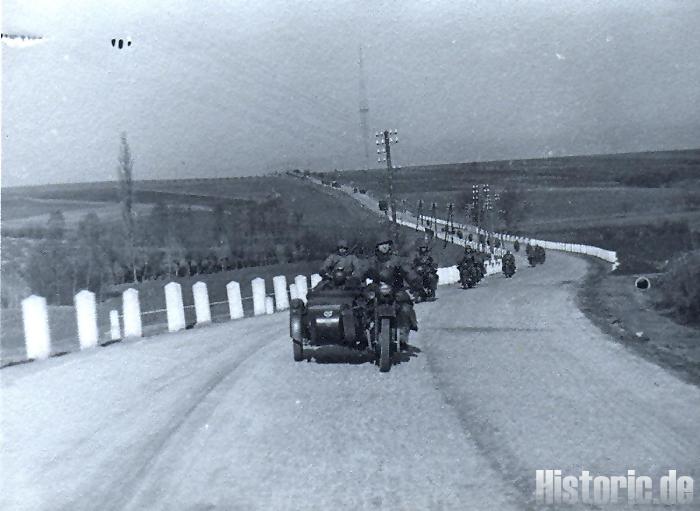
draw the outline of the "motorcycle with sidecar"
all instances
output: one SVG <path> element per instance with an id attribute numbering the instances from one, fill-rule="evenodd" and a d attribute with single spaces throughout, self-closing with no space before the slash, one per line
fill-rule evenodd
<path id="1" fill-rule="evenodd" d="M 290 305 L 290 335 L 292 340 L 294 361 L 305 360 L 305 348 L 327 345 L 339 345 L 360 351 L 368 351 L 377 359 L 380 371 L 385 372 L 390 370 L 392 363 L 392 354 L 401 351 L 401 345 L 398 330 L 396 294 L 391 284 L 383 281 L 373 282 L 363 286 L 358 282 L 348 278 L 340 271 L 333 274 L 331 278 L 325 279 L 307 294 L 307 303 L 300 299 L 293 299 Z"/>

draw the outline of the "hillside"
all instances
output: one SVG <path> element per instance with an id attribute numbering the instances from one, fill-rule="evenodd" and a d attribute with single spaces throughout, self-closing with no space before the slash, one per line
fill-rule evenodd
<path id="1" fill-rule="evenodd" d="M 465 206 L 471 204 L 473 184 L 489 184 L 492 192 L 504 193 L 509 190 L 517 200 L 517 214 L 507 223 L 501 215 L 493 214 L 493 225 L 497 228 L 542 238 L 591 244 L 619 251 L 628 268 L 653 268 L 677 252 L 699 246 L 700 224 L 700 150 L 676 151 L 485 162 L 399 168 L 394 172 L 394 187 L 398 204 L 415 211 L 420 200 L 424 202 L 424 212 L 428 212 L 433 201 L 437 204 L 437 215 L 445 217 L 448 203 L 456 204 L 456 218 L 465 219 Z M 388 192 L 386 170 L 349 171 L 325 175 L 380 195 Z M 495 211 L 504 208 L 503 204 L 496 204 Z"/>

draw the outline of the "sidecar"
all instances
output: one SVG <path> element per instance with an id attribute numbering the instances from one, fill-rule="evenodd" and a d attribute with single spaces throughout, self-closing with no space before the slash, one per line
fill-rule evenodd
<path id="1" fill-rule="evenodd" d="M 293 345 L 294 361 L 300 361 L 304 359 L 304 348 L 309 346 L 334 345 L 341 345 L 356 349 L 365 349 L 367 345 L 364 313 L 363 295 L 360 289 L 335 288 L 323 289 L 316 288 L 309 292 L 306 303 L 299 299 L 292 300 L 290 307 L 290 334 Z"/>

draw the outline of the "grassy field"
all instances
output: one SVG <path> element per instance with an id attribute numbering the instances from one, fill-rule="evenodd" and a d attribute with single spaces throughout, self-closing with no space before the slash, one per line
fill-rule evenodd
<path id="1" fill-rule="evenodd" d="M 161 202 L 210 209 L 219 204 L 235 209 L 237 204 L 279 197 L 286 210 L 300 212 L 303 216 L 301 220 L 302 225 L 336 227 L 356 227 L 368 222 L 376 224 L 376 218 L 356 207 L 352 199 L 331 197 L 299 180 L 285 175 L 259 177 L 185 180 L 139 181 L 134 182 L 134 202 L 141 211 L 146 211 L 151 205 Z M 105 182 L 101 183 L 85 183 L 2 189 L 2 221 L 24 221 L 28 219 L 44 226 L 50 213 L 58 209 L 64 210 L 67 222 L 78 217 L 70 212 L 75 211 L 82 215 L 88 211 L 96 211 L 104 222 L 119 217 L 117 182 Z"/>
<path id="2" fill-rule="evenodd" d="M 394 185 L 398 201 L 404 201 L 408 209 L 416 211 L 419 199 L 425 202 L 424 212 L 433 201 L 438 204 L 438 215 L 444 217 L 450 202 L 460 205 L 458 216 L 464 219 L 464 200 L 471 201 L 472 184 L 489 183 L 492 191 L 518 190 L 524 209 L 511 231 L 545 239 L 594 244 L 621 252 L 623 259 L 628 258 L 626 268 L 631 270 L 658 266 L 676 252 L 689 249 L 700 242 L 700 150 L 679 151 L 491 162 L 402 168 L 395 172 Z M 365 188 L 379 195 L 387 192 L 386 170 L 341 172 L 335 177 L 343 182 Z M 672 239 L 676 234 L 684 229 L 689 231 L 685 239 Z M 630 256 L 642 253 L 643 261 L 631 261 Z M 651 240 L 648 236 L 650 226 L 655 235 Z"/>
<path id="3" fill-rule="evenodd" d="M 662 365 L 673 371 L 681 377 L 695 384 L 700 384 L 700 343 L 698 343 L 698 327 L 680 324 L 671 317 L 673 312 L 657 306 L 661 298 L 659 287 L 659 274 L 648 274 L 653 286 L 647 290 L 639 290 L 634 286 L 635 276 L 609 274 L 607 265 L 591 260 L 593 267 L 578 295 L 579 305 L 583 312 L 602 330 L 607 333 L 614 339 L 645 357 Z"/>

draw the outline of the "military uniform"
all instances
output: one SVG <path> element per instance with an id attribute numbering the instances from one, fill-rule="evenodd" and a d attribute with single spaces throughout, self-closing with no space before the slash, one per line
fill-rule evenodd
<path id="1" fill-rule="evenodd" d="M 438 283 L 437 264 L 429 254 L 418 252 L 413 260 L 413 268 L 417 269 L 421 266 L 425 268 L 424 273 L 420 275 L 423 285 L 419 286 L 422 288 L 426 281 L 432 293 L 434 293 Z"/>
<path id="2" fill-rule="evenodd" d="M 514 255 L 508 252 L 502 257 L 502 269 L 503 273 L 507 273 L 509 269 L 513 269 L 512 270 L 514 274 L 516 268 L 515 259 Z"/>
<path id="3" fill-rule="evenodd" d="M 354 255 L 350 254 L 342 255 L 335 253 L 329 255 L 324 261 L 321 268 L 321 274 L 331 274 L 334 269 L 338 267 L 344 268 L 348 276 L 361 274 L 361 264 L 358 258 Z"/>
<path id="4" fill-rule="evenodd" d="M 398 318 L 400 327 L 407 327 L 414 331 L 418 329 L 416 316 L 411 298 L 406 289 L 406 283 L 410 287 L 418 285 L 421 283 L 420 277 L 414 272 L 412 268 L 399 257 L 390 253 L 384 254 L 375 250 L 375 255 L 368 260 L 368 267 L 365 271 L 363 277 L 370 278 L 377 283 L 384 279 L 394 288 L 396 300 L 399 305 L 399 311 Z"/>

